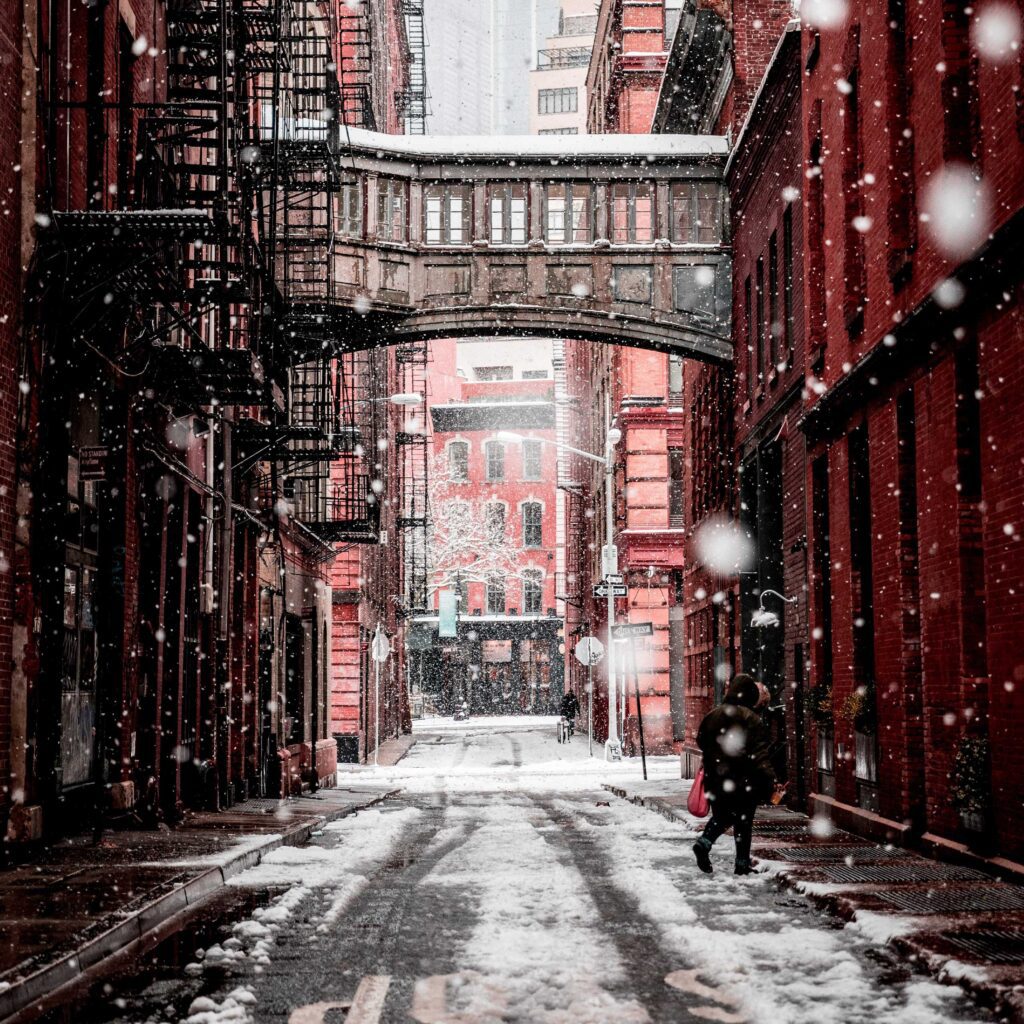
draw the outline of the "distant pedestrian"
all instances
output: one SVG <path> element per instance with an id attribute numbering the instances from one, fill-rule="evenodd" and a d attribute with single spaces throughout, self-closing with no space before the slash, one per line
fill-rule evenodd
<path id="1" fill-rule="evenodd" d="M 572 723 L 579 713 L 580 707 L 578 699 L 571 689 L 566 691 L 562 699 L 561 712 L 562 716 Z"/>
<path id="2" fill-rule="evenodd" d="M 754 814 L 758 804 L 771 799 L 776 782 L 769 756 L 769 742 L 767 730 L 754 709 L 762 699 L 759 685 L 750 675 L 736 674 L 729 686 L 722 703 L 705 717 L 699 728 L 697 741 L 703 755 L 704 785 L 711 807 L 711 818 L 693 849 L 699 868 L 709 875 L 713 870 L 710 858 L 711 846 L 729 827 L 733 827 L 736 851 L 735 874 L 746 875 L 752 871 L 750 855 Z"/>

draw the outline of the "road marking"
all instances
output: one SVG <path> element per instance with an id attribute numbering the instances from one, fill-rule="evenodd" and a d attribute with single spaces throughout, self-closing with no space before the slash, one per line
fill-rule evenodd
<path id="1" fill-rule="evenodd" d="M 507 1006 L 507 1000 L 500 987 L 489 981 L 477 972 L 472 970 L 445 975 L 437 975 L 418 980 L 414 988 L 413 1001 L 410 1016 L 420 1024 L 476 1024 L 501 1018 Z M 448 990 L 449 982 L 458 989 L 472 982 L 474 991 L 484 998 L 473 998 L 471 1007 L 461 1011 L 448 1010 Z"/>
<path id="2" fill-rule="evenodd" d="M 720 1024 L 745 1024 L 745 1018 L 735 1011 L 736 998 L 728 993 L 708 985 L 700 981 L 696 970 L 677 970 L 666 976 L 665 981 L 668 985 L 686 993 L 715 1002 L 719 1006 L 709 1006 L 687 1007 L 688 1011 L 692 1016 L 705 1020 L 714 1021 Z"/>
<path id="3" fill-rule="evenodd" d="M 347 1010 L 351 1004 L 347 1002 L 321 1002 L 301 1007 L 293 1010 L 289 1018 L 289 1024 L 324 1024 L 325 1018 L 328 1011 L 334 1009 L 340 1009 Z"/>
<path id="4" fill-rule="evenodd" d="M 371 976 L 362 978 L 352 1002 L 351 1008 L 345 1018 L 345 1024 L 378 1024 L 383 1010 L 390 983 L 390 976 Z"/>

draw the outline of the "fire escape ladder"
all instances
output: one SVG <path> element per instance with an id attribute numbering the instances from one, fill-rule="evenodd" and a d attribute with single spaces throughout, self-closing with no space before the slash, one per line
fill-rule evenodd
<path id="1" fill-rule="evenodd" d="M 406 575 L 405 603 L 408 612 L 425 610 L 427 603 L 427 565 L 429 436 L 426 424 L 428 401 L 429 345 L 421 341 L 399 345 L 395 352 L 400 390 L 404 393 L 422 395 L 422 404 L 403 409 L 401 428 L 396 435 L 396 440 L 401 507 L 397 521 L 402 547 L 401 555 Z"/>
<path id="2" fill-rule="evenodd" d="M 403 108 L 406 135 L 424 135 L 427 110 L 427 89 L 425 65 L 426 38 L 424 24 L 423 0 L 403 0 L 402 5 L 410 54 L 410 61 L 408 83 Z"/>
<path id="3" fill-rule="evenodd" d="M 342 4 L 339 13 L 339 35 L 341 58 L 341 120 L 343 124 L 375 131 L 377 126 L 373 102 L 373 43 L 369 9 L 369 4 L 349 5 Z"/>

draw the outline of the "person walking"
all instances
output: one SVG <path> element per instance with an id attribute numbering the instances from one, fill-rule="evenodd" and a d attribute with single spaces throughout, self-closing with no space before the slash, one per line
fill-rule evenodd
<path id="1" fill-rule="evenodd" d="M 698 866 L 706 875 L 713 872 L 710 855 L 713 844 L 729 827 L 733 827 L 736 853 L 735 875 L 746 875 L 752 872 L 750 853 L 754 815 L 757 805 L 770 799 L 776 785 L 776 779 L 771 765 L 768 732 L 755 710 L 761 700 L 759 685 L 750 675 L 739 673 L 730 683 L 722 703 L 705 716 L 699 728 L 697 741 L 703 755 L 704 786 L 711 808 L 711 818 L 693 848 Z"/>
<path id="2" fill-rule="evenodd" d="M 580 705 L 575 693 L 570 689 L 565 692 L 562 699 L 561 708 L 561 715 L 570 722 L 573 722 L 579 713 Z"/>

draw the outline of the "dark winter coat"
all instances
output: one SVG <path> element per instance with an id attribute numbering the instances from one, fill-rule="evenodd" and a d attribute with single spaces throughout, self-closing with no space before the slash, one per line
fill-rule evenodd
<path id="1" fill-rule="evenodd" d="M 754 711 L 740 703 L 734 703 L 728 700 L 710 712 L 700 724 L 697 741 L 703 755 L 705 790 L 713 800 L 731 806 L 765 802 L 770 798 L 776 781 L 769 757 L 769 739 L 767 730 L 760 718 Z"/>
<path id="2" fill-rule="evenodd" d="M 561 709 L 562 716 L 568 719 L 574 719 L 579 712 L 580 706 L 574 692 L 570 690 L 566 692 L 563 697 Z"/>

